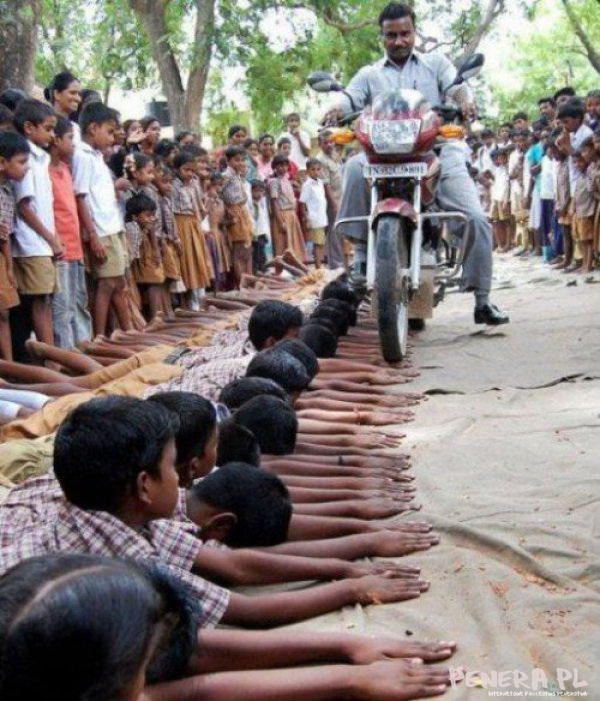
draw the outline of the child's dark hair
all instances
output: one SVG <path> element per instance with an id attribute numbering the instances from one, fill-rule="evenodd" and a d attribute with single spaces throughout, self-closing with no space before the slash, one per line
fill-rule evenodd
<path id="1" fill-rule="evenodd" d="M 206 449 L 206 445 L 216 429 L 217 417 L 214 405 L 208 400 L 194 393 L 186 392 L 173 391 L 158 393 L 149 397 L 149 401 L 157 402 L 177 416 L 179 420 L 179 428 L 175 436 L 178 465 L 188 461 L 194 457 L 202 457 Z"/>
<path id="2" fill-rule="evenodd" d="M 281 154 L 276 154 L 272 161 L 272 167 L 274 168 L 279 165 L 284 165 L 282 164 L 289 165 L 289 162 L 290 164 L 289 158 Z"/>
<path id="3" fill-rule="evenodd" d="M 195 136 L 193 132 L 188 130 L 182 130 L 175 135 L 175 141 L 179 143 L 180 144 L 183 140 L 189 136 L 195 137 L 193 136 Z"/>
<path id="4" fill-rule="evenodd" d="M 228 130 L 228 139 L 231 140 L 235 134 L 236 134 L 243 131 L 247 134 L 248 134 L 248 129 L 244 126 L 240 124 L 236 124 L 231 126 Z"/>
<path id="5" fill-rule="evenodd" d="M 69 133 L 73 133 L 73 124 L 69 119 L 62 116 L 57 116 L 57 122 L 55 128 L 55 136 L 58 138 L 62 138 Z"/>
<path id="6" fill-rule="evenodd" d="M 318 359 L 314 352 L 304 343 L 300 340 L 296 339 L 284 339 L 276 344 L 274 349 L 288 353 L 301 362 L 305 368 L 311 380 L 319 373 L 319 364 Z"/>
<path id="7" fill-rule="evenodd" d="M 298 427 L 298 421 L 294 410 L 287 404 L 281 400 L 270 396 L 260 396 L 252 399 L 240 407 L 234 415 L 234 419 L 237 424 L 244 426 L 253 433 L 259 444 L 262 453 L 274 455 L 285 455 L 294 452 Z"/>
<path id="8" fill-rule="evenodd" d="M 393 21 L 398 19 L 402 19 L 406 17 L 410 17 L 415 28 L 416 26 L 416 15 L 412 7 L 408 4 L 395 2 L 390 2 L 381 12 L 378 19 L 378 23 L 381 29 L 385 21 Z"/>
<path id="9" fill-rule="evenodd" d="M 244 146 L 245 150 L 250 148 L 250 146 L 254 145 L 258 146 L 258 141 L 255 139 L 251 138 L 247 138 L 244 142 L 243 146 Z"/>
<path id="10" fill-rule="evenodd" d="M 49 86 L 44 89 L 44 96 L 47 101 L 51 103 L 54 101 L 54 92 L 61 92 L 67 89 L 73 82 L 79 82 L 79 79 L 74 74 L 69 71 L 64 71 L 54 76 Z"/>
<path id="11" fill-rule="evenodd" d="M 223 509 L 236 515 L 236 523 L 225 539 L 225 543 L 232 548 L 263 547 L 270 547 L 286 541 L 292 514 L 292 505 L 288 490 L 280 478 L 269 472 L 242 462 L 232 462 L 195 484 L 190 493 L 191 499 L 206 503 L 218 509 Z"/>
<path id="12" fill-rule="evenodd" d="M 312 315 L 313 318 L 323 318 L 331 320 L 336 326 L 336 334 L 339 336 L 344 336 L 348 333 L 349 325 L 348 317 L 342 312 L 327 306 L 319 305 L 314 311 Z"/>
<path id="13" fill-rule="evenodd" d="M 330 331 L 316 324 L 304 325 L 300 331 L 300 339 L 315 353 L 318 358 L 332 358 L 336 356 L 338 342 L 336 336 Z"/>
<path id="14" fill-rule="evenodd" d="M 125 218 L 126 222 L 130 222 L 134 220 L 134 217 L 138 216 L 144 212 L 155 212 L 157 208 L 156 203 L 151 197 L 144 193 L 141 192 L 134 195 L 128 199 L 125 205 Z"/>
<path id="15" fill-rule="evenodd" d="M 278 140 L 277 145 L 277 147 L 280 148 L 285 144 L 290 144 L 291 146 L 291 139 L 288 137 L 282 137 Z"/>
<path id="16" fill-rule="evenodd" d="M 216 464 L 220 466 L 233 462 L 243 462 L 259 468 L 261 455 L 259 443 L 251 431 L 247 428 L 236 423 L 234 418 L 230 417 L 219 426 L 219 439 L 217 453 Z"/>
<path id="17" fill-rule="evenodd" d="M 306 169 L 308 169 L 312 167 L 321 167 L 322 165 L 321 161 L 315 158 L 309 158 L 306 163 Z"/>
<path id="18" fill-rule="evenodd" d="M 278 397 L 284 401 L 288 402 L 289 398 L 285 390 L 275 381 L 267 378 L 259 377 L 245 377 L 234 380 L 222 389 L 218 402 L 225 404 L 232 411 L 238 408 L 247 401 L 256 396 L 267 395 Z"/>
<path id="19" fill-rule="evenodd" d="M 262 133 L 259 137 L 258 141 L 259 145 L 265 140 L 268 139 L 274 141 L 274 137 L 271 134 L 267 133 Z"/>
<path id="20" fill-rule="evenodd" d="M 564 104 L 559 108 L 557 116 L 558 120 L 565 118 L 583 119 L 585 115 L 585 109 L 581 103 L 575 100 L 571 100 Z"/>
<path id="21" fill-rule="evenodd" d="M 35 99 L 23 99 L 18 105 L 14 114 L 14 123 L 15 127 L 20 134 L 24 134 L 24 128 L 26 123 L 30 123 L 35 126 L 39 126 L 49 117 L 56 116 L 52 107 L 46 103 Z"/>
<path id="22" fill-rule="evenodd" d="M 208 155 L 208 151 L 202 147 L 196 144 L 189 144 L 184 147 L 184 150 L 192 154 L 194 158 L 204 157 Z"/>
<path id="23" fill-rule="evenodd" d="M 300 117 L 299 113 L 295 112 L 291 112 L 293 113 L 289 113 L 286 117 L 286 122 L 289 122 L 290 119 L 300 119 Z"/>
<path id="24" fill-rule="evenodd" d="M 241 156 L 245 156 L 246 152 L 244 148 L 240 146 L 230 145 L 225 151 L 225 158 L 229 161 L 236 157 Z"/>
<path id="25" fill-rule="evenodd" d="M 559 97 L 565 96 L 570 97 L 575 97 L 576 93 L 575 89 L 569 86 L 565 86 L 555 92 L 553 97 L 556 102 Z"/>
<path id="26" fill-rule="evenodd" d="M 272 348 L 256 354 L 248 366 L 246 377 L 260 377 L 270 379 L 276 382 L 289 394 L 302 391 L 309 385 L 311 379 L 304 365 L 288 352 L 276 348 Z"/>
<path id="27" fill-rule="evenodd" d="M 145 133 L 151 125 L 156 122 L 160 125 L 160 121 L 158 118 L 151 115 L 149 115 L 139 120 L 141 128 Z"/>
<path id="28" fill-rule="evenodd" d="M 513 123 L 519 120 L 521 120 L 528 121 L 529 117 L 528 116 L 524 111 L 519 111 L 512 117 L 512 121 Z"/>
<path id="29" fill-rule="evenodd" d="M 340 280 L 333 280 L 324 287 L 321 293 L 321 299 L 324 300 L 332 298 L 339 299 L 348 303 L 354 307 L 358 306 L 359 300 L 358 296 L 351 286 L 345 282 Z"/>
<path id="30" fill-rule="evenodd" d="M 153 163 L 154 159 L 152 155 L 147 154 L 139 152 L 135 152 L 131 154 L 133 162 L 132 164 L 126 166 L 126 172 L 129 179 L 131 179 L 135 176 L 135 172 L 141 170 L 146 167 L 149 163 Z"/>
<path id="31" fill-rule="evenodd" d="M 200 607 L 184 586 L 162 567 L 87 555 L 65 554 L 50 554 L 24 560 L 0 579 L 0 639 L 3 645 L 0 660 L 0 691 L 3 701 L 42 698 L 70 701 L 97 701 L 121 698 L 138 677 L 155 645 L 156 649 L 146 671 L 147 682 L 169 681 L 182 675 L 197 644 Z"/>
<path id="32" fill-rule="evenodd" d="M 255 179 L 250 182 L 251 188 L 251 189 L 256 190 L 266 191 L 266 185 L 264 181 L 256 179 Z"/>
<path id="33" fill-rule="evenodd" d="M 538 99 L 537 103 L 539 107 L 540 106 L 547 103 L 554 107 L 556 106 L 556 102 L 554 98 L 553 98 L 549 96 Z"/>
<path id="34" fill-rule="evenodd" d="M 101 102 L 89 102 L 82 111 L 79 117 L 79 124 L 82 134 L 86 134 L 92 124 L 101 125 L 111 122 L 118 124 L 119 120 L 118 113 Z"/>
<path id="35" fill-rule="evenodd" d="M 123 502 L 135 490 L 139 473 L 146 472 L 156 478 L 160 475 L 160 464 L 166 444 L 173 439 L 179 427 L 178 417 L 156 402 L 148 402 L 128 397 L 110 396 L 91 400 L 75 408 L 59 427 L 54 444 L 54 470 L 59 483 L 68 501 L 82 509 L 116 513 Z"/>
<path id="36" fill-rule="evenodd" d="M 174 151 L 179 151 L 179 144 L 176 142 L 169 139 L 161 139 L 156 145 L 154 151 L 155 154 L 165 159 L 169 157 Z"/>
<path id="37" fill-rule="evenodd" d="M 332 308 L 342 312 L 347 316 L 350 326 L 357 326 L 357 313 L 355 308 L 347 302 L 334 298 L 330 298 L 320 302 L 319 306 L 327 308 Z"/>
<path id="38" fill-rule="evenodd" d="M 9 108 L 2 104 L 0 104 L 0 124 L 10 125 L 9 128 L 14 128 L 14 114 Z"/>
<path id="39" fill-rule="evenodd" d="M 178 153 L 174 160 L 174 167 L 177 171 L 183 166 L 189 163 L 194 163 L 196 158 L 189 150 L 184 149 Z"/>
<path id="40" fill-rule="evenodd" d="M 19 103 L 27 98 L 25 92 L 16 88 L 7 88 L 0 93 L 0 103 L 6 107 L 12 112 L 14 113 Z"/>
<path id="41" fill-rule="evenodd" d="M 286 336 L 291 329 L 301 327 L 303 322 L 303 315 L 299 308 L 289 303 L 278 300 L 264 300 L 254 307 L 248 323 L 248 332 L 250 340 L 257 350 L 262 350 L 269 338 L 280 340 Z"/>
<path id="42" fill-rule="evenodd" d="M 337 324 L 330 320 L 322 317 L 309 317 L 304 323 L 302 328 L 314 326 L 318 327 L 323 328 L 333 334 L 336 339 L 337 339 L 339 335 L 337 331 Z"/>
<path id="43" fill-rule="evenodd" d="M 11 159 L 16 156 L 22 154 L 29 154 L 31 149 L 27 140 L 25 137 L 18 133 L 10 131 L 2 131 L 0 134 L 0 157 L 7 159 Z"/>

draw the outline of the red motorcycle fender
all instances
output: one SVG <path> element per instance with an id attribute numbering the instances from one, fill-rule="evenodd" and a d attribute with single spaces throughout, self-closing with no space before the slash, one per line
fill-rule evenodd
<path id="1" fill-rule="evenodd" d="M 377 203 L 373 215 L 373 224 L 375 224 L 380 216 L 388 214 L 394 214 L 411 220 L 416 226 L 417 220 L 417 214 L 412 204 L 405 200 L 397 198 L 388 198 Z"/>

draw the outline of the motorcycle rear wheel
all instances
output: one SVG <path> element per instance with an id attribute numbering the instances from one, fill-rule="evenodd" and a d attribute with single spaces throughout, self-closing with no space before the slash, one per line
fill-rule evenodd
<path id="1" fill-rule="evenodd" d="M 399 216 L 381 216 L 377 223 L 377 236 L 375 281 L 376 311 L 381 349 L 384 358 L 389 364 L 401 361 L 407 355 L 408 329 L 408 312 L 410 283 L 409 270 L 409 249 L 408 232 L 404 222 Z"/>

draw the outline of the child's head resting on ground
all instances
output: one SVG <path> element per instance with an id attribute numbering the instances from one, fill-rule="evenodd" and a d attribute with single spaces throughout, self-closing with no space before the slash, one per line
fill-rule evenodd
<path id="1" fill-rule="evenodd" d="M 279 477 L 267 471 L 242 462 L 234 462 L 224 466 L 193 486 L 188 494 L 187 505 L 188 516 L 201 528 L 200 536 L 204 540 L 217 540 L 233 548 L 258 547 L 269 547 L 286 541 L 292 512 L 292 506 L 288 490 Z"/>
<path id="2" fill-rule="evenodd" d="M 311 381 L 319 373 L 319 363 L 316 355 L 305 343 L 298 339 L 286 339 L 278 343 L 274 349 L 289 353 L 303 364 Z"/>
<path id="3" fill-rule="evenodd" d="M 197 645 L 199 606 L 183 585 L 158 567 L 86 555 L 59 554 L 33 558 L 23 561 L 0 579 L 0 693 L 3 701 L 19 701 L 42 698 L 52 701 L 113 701 L 140 698 L 146 683 L 166 682 L 183 676 Z"/>
<path id="4" fill-rule="evenodd" d="M 292 403 L 300 393 L 307 388 L 310 383 L 311 379 L 303 363 L 286 351 L 275 348 L 270 348 L 255 355 L 247 368 L 246 377 L 260 377 L 273 380 L 283 388 L 290 396 Z"/>
<path id="5" fill-rule="evenodd" d="M 347 302 L 352 306 L 356 308 L 358 306 L 359 300 L 358 296 L 348 283 L 342 280 L 338 279 L 327 284 L 323 289 L 321 293 L 321 300 L 332 299 L 338 299 Z"/>
<path id="6" fill-rule="evenodd" d="M 179 494 L 179 481 L 175 466 L 176 455 L 175 438 L 179 428 L 178 417 L 158 403 L 120 396 L 93 399 L 73 410 L 60 426 L 56 435 L 54 447 L 54 472 L 67 500 L 80 509 L 109 512 L 132 526 L 141 526 L 154 519 L 169 518 L 175 509 Z"/>
<path id="7" fill-rule="evenodd" d="M 304 322 L 303 327 L 312 326 L 318 326 L 324 328 L 332 333 L 337 339 L 339 335 L 337 332 L 337 325 L 332 320 L 319 317 L 310 317 Z"/>
<path id="8" fill-rule="evenodd" d="M 289 403 L 289 398 L 285 390 L 276 382 L 270 379 L 259 377 L 244 377 L 235 380 L 230 383 L 222 390 L 219 398 L 219 402 L 225 405 L 232 411 L 238 408 L 244 403 L 256 396 L 265 395 L 275 396 Z"/>
<path id="9" fill-rule="evenodd" d="M 350 326 L 357 326 L 357 313 L 355 308 L 347 302 L 334 298 L 330 298 L 322 301 L 319 305 L 319 307 L 330 308 L 340 311 L 346 315 Z"/>
<path id="10" fill-rule="evenodd" d="M 194 393 L 173 391 L 159 393 L 151 396 L 148 400 L 159 403 L 177 416 L 179 420 L 179 428 L 175 436 L 175 442 L 177 451 L 176 468 L 179 475 L 180 486 L 186 488 L 191 485 L 193 481 L 210 473 L 217 462 L 217 448 L 219 437 L 219 429 L 217 423 L 217 415 L 214 405 L 208 400 Z"/>
<path id="11" fill-rule="evenodd" d="M 248 401 L 238 409 L 234 415 L 234 419 L 237 424 L 245 427 L 253 433 L 263 454 L 278 455 L 290 454 L 294 451 L 298 429 L 298 422 L 295 412 L 288 404 L 277 398 L 268 396 L 260 396 Z"/>
<path id="12" fill-rule="evenodd" d="M 279 300 L 264 300 L 254 307 L 248 323 L 248 332 L 250 340 L 258 351 L 274 346 L 281 339 L 297 337 L 303 322 L 303 316 L 301 310 L 293 305 Z"/>
<path id="13" fill-rule="evenodd" d="M 302 327 L 299 338 L 313 351 L 318 358 L 331 358 L 335 357 L 337 350 L 337 337 L 329 330 L 317 324 L 310 324 Z"/>
<path id="14" fill-rule="evenodd" d="M 338 336 L 344 336 L 348 334 L 349 324 L 348 317 L 342 312 L 336 309 L 320 305 L 313 311 L 312 318 L 324 318 L 332 321 L 335 326 Z"/>
<path id="15" fill-rule="evenodd" d="M 219 442 L 216 457 L 216 465 L 223 465 L 233 462 L 243 462 L 258 467 L 260 466 L 261 453 L 259 444 L 253 433 L 248 428 L 236 423 L 233 416 L 225 421 L 220 425 L 219 436 Z"/>

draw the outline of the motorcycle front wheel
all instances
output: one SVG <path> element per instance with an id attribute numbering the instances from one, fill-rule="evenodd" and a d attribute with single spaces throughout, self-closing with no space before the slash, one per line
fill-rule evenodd
<path id="1" fill-rule="evenodd" d="M 377 222 L 377 236 L 375 282 L 376 310 L 380 342 L 383 357 L 389 363 L 399 362 L 406 356 L 408 336 L 408 313 L 410 282 L 409 271 L 409 250 L 408 231 L 402 217 L 383 215 Z"/>

